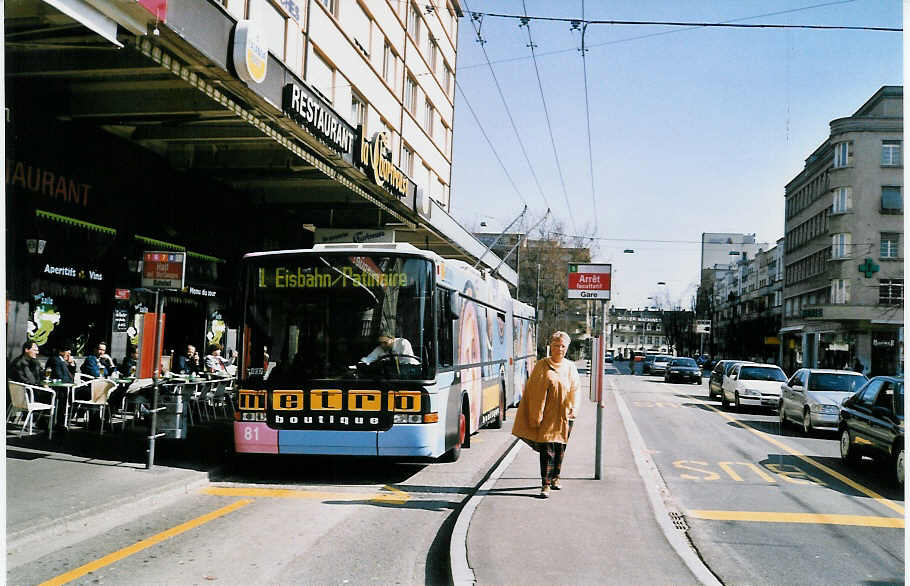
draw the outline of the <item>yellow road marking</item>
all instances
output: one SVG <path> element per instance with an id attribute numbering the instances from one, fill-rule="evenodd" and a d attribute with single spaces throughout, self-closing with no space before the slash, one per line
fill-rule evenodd
<path id="1" fill-rule="evenodd" d="M 689 510 L 686 515 L 695 518 L 709 520 L 780 523 L 825 524 L 893 528 L 905 528 L 905 522 L 904 518 L 835 514 L 819 514 L 749 511 L 697 510 Z"/>
<path id="2" fill-rule="evenodd" d="M 854 489 L 868 496 L 884 506 L 904 516 L 905 512 L 904 507 L 895 502 L 880 495 L 874 491 L 856 482 L 833 469 L 820 463 L 785 444 L 771 437 L 767 434 L 751 427 L 722 411 L 693 396 L 689 395 L 692 399 L 700 402 L 710 409 L 728 420 L 794 456 Z"/>
<path id="3" fill-rule="evenodd" d="M 241 500 L 181 524 L 91 562 L 44 582 L 39 586 L 62 585 L 103 567 L 107 566 L 159 543 L 236 510 L 253 502 L 252 500 Z"/>
<path id="4" fill-rule="evenodd" d="M 344 501 L 349 502 L 366 500 L 392 504 L 402 504 L 409 500 L 409 495 L 405 492 L 390 486 L 384 486 L 391 494 L 384 492 L 370 494 L 351 492 L 332 492 L 296 489 L 259 488 L 253 487 L 207 487 L 201 490 L 206 494 L 220 496 L 253 497 L 266 498 L 291 498 L 321 500 Z"/>

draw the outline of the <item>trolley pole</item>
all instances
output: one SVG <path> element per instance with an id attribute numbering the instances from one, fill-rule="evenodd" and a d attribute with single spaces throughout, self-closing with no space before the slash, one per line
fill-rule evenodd
<path id="1" fill-rule="evenodd" d="M 163 310 L 163 297 L 156 289 L 155 296 L 155 302 L 156 320 L 154 344 L 153 356 L 155 361 L 153 369 L 153 393 L 151 415 L 150 432 L 148 438 L 149 442 L 148 455 L 148 459 L 146 469 L 152 469 L 154 465 L 155 451 L 155 441 L 159 434 L 157 434 L 157 417 L 159 398 L 159 384 L 161 361 L 161 356 L 159 352 L 159 348 L 163 334 L 161 330 L 162 326 L 161 314 Z"/>
<path id="2" fill-rule="evenodd" d="M 600 354 L 596 357 L 592 357 L 592 365 L 596 364 L 600 375 L 594 378 L 598 383 L 599 387 L 596 391 L 596 420 L 595 443 L 595 464 L 594 479 L 599 480 L 602 478 L 603 409 L 604 405 L 603 398 L 604 374 L 603 375 L 606 338 L 607 300 L 603 300 L 602 305 L 603 316 L 601 322 L 601 329 L 600 344 L 594 344 Z"/>

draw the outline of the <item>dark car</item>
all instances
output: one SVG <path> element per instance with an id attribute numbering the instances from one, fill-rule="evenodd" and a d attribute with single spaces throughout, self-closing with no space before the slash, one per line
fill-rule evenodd
<path id="1" fill-rule="evenodd" d="M 675 358 L 668 363 L 664 378 L 664 382 L 672 382 L 675 380 L 679 380 L 683 382 L 692 382 L 700 385 L 702 381 L 702 372 L 696 361 L 691 358 Z"/>
<path id="2" fill-rule="evenodd" d="M 723 378 L 732 366 L 742 361 L 734 360 L 719 360 L 712 369 L 709 379 L 708 387 L 708 395 L 710 400 L 720 396 L 722 394 L 723 382 Z"/>
<path id="3" fill-rule="evenodd" d="M 650 374 L 651 365 L 652 365 L 654 361 L 658 354 L 648 354 L 643 358 L 642 363 L 641 374 L 643 375 Z"/>
<path id="4" fill-rule="evenodd" d="M 902 487 L 904 482 L 904 396 L 903 377 L 876 376 L 863 385 L 857 392 L 842 403 L 839 415 L 840 451 L 842 460 L 848 464 L 855 464 L 864 455 L 888 463 L 891 468 L 893 481 Z"/>

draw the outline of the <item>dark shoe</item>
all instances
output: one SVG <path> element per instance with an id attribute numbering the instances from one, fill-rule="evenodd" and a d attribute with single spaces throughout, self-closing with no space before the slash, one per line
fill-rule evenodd
<path id="1" fill-rule="evenodd" d="M 559 478 L 555 478 L 550 484 L 550 488 L 553 490 L 561 490 L 561 487 L 559 482 Z"/>

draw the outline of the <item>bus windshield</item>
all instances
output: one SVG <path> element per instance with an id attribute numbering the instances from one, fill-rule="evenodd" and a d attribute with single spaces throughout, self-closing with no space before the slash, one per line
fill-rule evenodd
<path id="1" fill-rule="evenodd" d="M 263 388 L 293 388 L 305 380 L 368 377 L 387 379 L 425 380 L 433 377 L 435 360 L 431 303 L 432 264 L 424 258 L 390 255 L 367 255 L 304 253 L 248 257 L 244 330 L 244 357 L 242 378 L 246 384 Z M 387 346 L 377 348 L 380 338 Z"/>

